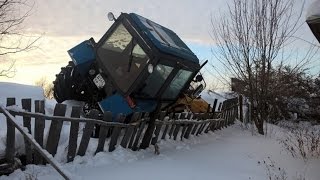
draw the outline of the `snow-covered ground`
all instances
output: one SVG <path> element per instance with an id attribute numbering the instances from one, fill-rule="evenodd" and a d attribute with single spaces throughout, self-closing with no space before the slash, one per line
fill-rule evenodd
<path id="1" fill-rule="evenodd" d="M 267 170 L 276 175 L 280 175 L 280 172 L 286 172 L 288 179 L 298 179 L 297 177 L 304 177 L 309 180 L 320 180 L 320 160 L 312 159 L 306 162 L 301 159 L 294 158 L 285 151 L 278 141 L 283 135 L 282 129 L 276 126 L 269 125 L 268 136 L 262 136 L 252 133 L 251 129 L 245 128 L 238 122 L 230 127 L 196 137 L 192 136 L 187 140 L 179 141 L 167 140 L 159 142 L 160 151 L 160 155 L 154 155 L 154 148 L 152 146 L 146 150 L 133 151 L 119 147 L 113 152 L 101 152 L 93 156 L 97 143 L 97 139 L 91 139 L 87 153 L 84 157 L 77 156 L 73 162 L 65 164 L 66 150 L 69 125 L 66 123 L 61 135 L 60 146 L 55 159 L 61 163 L 63 168 L 73 174 L 76 179 L 110 179 L 114 180 L 119 179 L 143 179 L 162 180 L 166 179 L 183 180 L 199 179 L 204 180 L 208 179 L 237 180 L 245 180 L 252 179 L 261 180 L 268 179 Z M 13 179 L 41 179 L 45 180 L 62 179 L 59 175 L 50 165 L 42 166 L 28 165 L 25 171 L 17 170 L 9 176 L 1 176 L 0 180 Z M 30 97 L 34 93 L 32 98 L 39 99 L 43 98 L 41 88 L 21 86 L 14 84 L 8 84 L 0 83 L 0 103 L 5 104 L 4 98 L 10 96 L 15 96 L 19 98 Z M 0 131 L 1 139 L 0 144 L 4 145 L 5 139 L 5 119 L 0 115 Z M 52 112 L 54 101 L 46 101 L 46 112 L 51 114 Z M 76 104 L 76 102 L 65 102 L 68 104 Z M 106 143 L 106 150 L 109 143 Z"/>

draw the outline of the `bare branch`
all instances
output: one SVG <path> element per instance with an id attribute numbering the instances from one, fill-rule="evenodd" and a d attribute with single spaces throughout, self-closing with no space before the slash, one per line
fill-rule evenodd
<path id="1" fill-rule="evenodd" d="M 7 58 L 9 57 L 5 55 L 18 53 L 31 50 L 37 47 L 35 44 L 39 39 L 41 37 L 25 36 L 22 30 L 23 29 L 22 25 L 25 19 L 30 16 L 30 15 L 35 3 L 34 0 L 2 0 L 0 3 L 0 56 Z M 0 76 L 9 77 L 13 77 L 16 71 L 14 67 L 15 60 L 11 62 L 9 66 L 2 69 L 0 69 Z"/>

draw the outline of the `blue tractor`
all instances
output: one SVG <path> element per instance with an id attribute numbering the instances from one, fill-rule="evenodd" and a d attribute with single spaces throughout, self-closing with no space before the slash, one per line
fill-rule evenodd
<path id="1" fill-rule="evenodd" d="M 203 80 L 201 75 L 197 75 L 202 66 L 200 66 L 198 58 L 174 32 L 148 19 L 134 13 L 123 13 L 116 19 L 111 12 L 108 15 L 109 19 L 115 21 L 109 29 L 97 43 L 92 38 L 81 43 L 68 51 L 72 61 L 65 67 L 61 68 L 61 72 L 57 75 L 54 84 L 54 97 L 59 103 L 65 100 L 76 100 L 85 102 L 85 112 L 94 109 L 98 109 L 102 112 L 111 111 L 114 117 L 121 113 L 125 116 L 129 116 L 135 112 L 153 112 L 161 110 L 167 110 L 171 108 L 181 95 L 181 93 L 197 93 L 203 89 L 202 85 L 192 89 L 189 88 L 191 82 L 199 82 Z"/>

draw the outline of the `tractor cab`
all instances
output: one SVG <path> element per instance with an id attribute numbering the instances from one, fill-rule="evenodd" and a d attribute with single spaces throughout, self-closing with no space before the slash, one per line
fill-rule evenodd
<path id="1" fill-rule="evenodd" d="M 141 111 L 152 112 L 159 103 L 163 107 L 176 101 L 180 93 L 188 88 L 190 83 L 198 72 L 200 68 L 199 60 L 181 39 L 172 31 L 148 19 L 133 13 L 122 13 L 115 21 L 111 27 L 95 46 L 95 50 L 96 58 L 100 73 L 93 80 L 97 87 L 104 87 L 106 83 L 111 83 L 110 87 L 114 89 L 111 94 L 107 95 L 99 104 L 102 110 L 127 114 L 136 111 Z M 123 112 L 125 108 L 129 112 Z"/>

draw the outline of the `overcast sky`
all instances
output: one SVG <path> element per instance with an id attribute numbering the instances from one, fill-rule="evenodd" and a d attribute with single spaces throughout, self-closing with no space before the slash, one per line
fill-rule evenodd
<path id="1" fill-rule="evenodd" d="M 36 0 L 31 16 L 26 20 L 24 25 L 27 32 L 33 34 L 42 34 L 42 38 L 39 42 L 39 49 L 29 52 L 9 57 L 16 60 L 17 75 L 11 79 L 0 78 L 0 81 L 10 81 L 28 84 L 32 84 L 38 79 L 43 76 L 47 76 L 51 81 L 60 70 L 60 67 L 65 66 L 70 59 L 67 53 L 68 50 L 82 41 L 94 37 L 96 41 L 104 34 L 111 24 L 107 19 L 107 12 L 113 12 L 117 17 L 122 12 L 135 12 L 175 31 L 189 46 L 199 58 L 201 60 L 207 59 L 214 61 L 210 51 L 211 48 L 214 44 L 210 36 L 210 21 L 211 15 L 217 16 L 219 11 L 223 11 L 227 8 L 226 3 L 231 0 L 174 0 L 94 0 Z M 300 32 L 307 40 L 312 40 L 313 36 L 307 26 L 304 26 Z"/>

